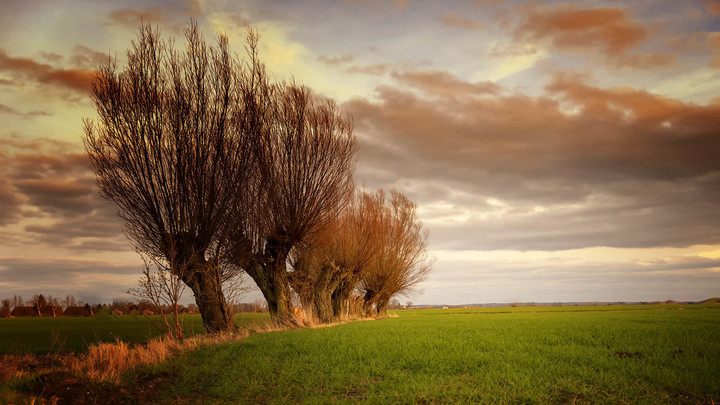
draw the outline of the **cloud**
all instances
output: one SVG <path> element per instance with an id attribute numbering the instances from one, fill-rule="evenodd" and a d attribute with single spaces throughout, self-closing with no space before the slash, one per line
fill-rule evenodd
<path id="1" fill-rule="evenodd" d="M 345 54 L 340 56 L 330 57 L 323 55 L 318 56 L 317 60 L 328 65 L 334 65 L 346 63 L 351 62 L 355 59 L 351 54 Z"/>
<path id="2" fill-rule="evenodd" d="M 532 249 L 553 250 L 599 246 L 636 247 L 685 246 L 706 243 L 720 243 L 720 218 L 715 214 L 720 208 L 720 163 L 715 155 L 720 148 L 720 104 L 697 105 L 626 87 L 600 88 L 588 85 L 580 75 L 558 74 L 547 84 L 544 95 L 536 97 L 510 92 L 491 93 L 483 97 L 462 97 L 474 84 L 437 72 L 430 76 L 439 84 L 442 78 L 455 86 L 430 86 L 431 80 L 421 80 L 423 95 L 406 89 L 408 77 L 396 74 L 397 86 L 378 86 L 374 99 L 355 98 L 343 106 L 353 114 L 361 144 L 359 178 L 370 187 L 398 187 L 423 205 L 443 207 L 422 217 L 429 225 L 434 243 L 453 249 Z"/>
<path id="3" fill-rule="evenodd" d="M 92 302 L 107 302 L 118 296 L 126 296 L 127 289 L 135 286 L 139 275 L 140 264 L 119 263 L 114 260 L 82 259 L 67 257 L 54 257 L 46 258 L 13 256 L 11 257 L 0 257 L 0 279 L 5 280 L 0 286 L 0 296 L 4 297 L 18 294 L 29 296 L 40 293 L 61 296 L 68 294 L 73 294 L 79 299 L 88 300 L 84 297 L 96 297 Z"/>
<path id="4" fill-rule="evenodd" d="M 30 80 L 42 84 L 50 84 L 62 87 L 83 93 L 89 93 L 91 89 L 91 84 L 93 79 L 94 71 L 83 69 L 61 69 L 55 68 L 47 64 L 40 63 L 28 58 L 19 58 L 10 56 L 2 49 L 0 49 L 0 72 L 6 72 L 14 77 L 16 81 L 22 79 Z"/>
<path id="5" fill-rule="evenodd" d="M 158 7 L 154 7 L 141 10 L 130 9 L 126 8 L 124 9 L 113 10 L 109 15 L 110 20 L 116 23 L 132 27 L 137 27 L 142 22 L 146 24 L 159 23 L 163 23 L 167 21 L 163 16 L 163 9 Z"/>
<path id="6" fill-rule="evenodd" d="M 667 39 L 666 44 L 673 48 L 685 51 L 699 51 L 701 52 L 710 51 L 711 58 L 707 66 L 714 68 L 720 68 L 720 32 L 693 32 L 691 33 L 685 33 L 676 35 Z"/>
<path id="7" fill-rule="evenodd" d="M 714 16 L 720 16 L 720 0 L 705 0 L 704 2 L 707 13 Z"/>
<path id="8" fill-rule="evenodd" d="M 381 64 L 357 65 L 353 65 L 344 70 L 349 73 L 358 73 L 377 76 L 385 74 L 396 68 L 396 65 L 388 63 Z"/>
<path id="9" fill-rule="evenodd" d="M 441 71 L 405 71 L 401 72 L 395 72 L 390 75 L 399 82 L 422 91 L 430 95 L 446 97 L 453 97 L 469 95 L 480 95 L 497 94 L 501 91 L 500 86 L 492 82 L 488 82 L 468 83 L 460 80 L 456 77 L 447 72 Z"/>
<path id="10" fill-rule="evenodd" d="M 72 53 L 70 60 L 74 66 L 90 69 L 94 69 L 104 62 L 106 62 L 108 58 L 108 54 L 102 53 L 81 45 L 76 45 Z"/>
<path id="11" fill-rule="evenodd" d="M 439 259 L 434 270 L 421 286 L 425 288 L 424 302 L 439 304 L 467 304 L 473 302 L 559 302 L 628 301 L 700 300 L 716 295 L 715 285 L 720 281 L 720 260 L 694 256 L 680 256 L 650 257 L 645 260 L 617 261 L 609 257 L 598 260 L 573 258 L 563 252 L 541 255 L 536 252 L 502 252 L 503 259 L 475 254 L 463 259 L 464 252 L 434 251 Z"/>
<path id="12" fill-rule="evenodd" d="M 650 34 L 648 28 L 632 18 L 626 10 L 614 8 L 579 9 L 573 6 L 557 7 L 522 7 L 524 14 L 514 29 L 514 41 L 521 43 L 528 42 L 544 44 L 556 51 L 571 53 L 601 55 L 609 66 L 617 68 L 630 68 L 647 70 L 673 67 L 677 56 L 673 53 L 644 53 L 640 52 L 630 53 L 648 40 Z M 509 21 L 503 21 L 505 25 Z"/>
<path id="13" fill-rule="evenodd" d="M 32 243 L 78 250 L 95 250 L 102 249 L 126 251 L 131 247 L 122 234 L 119 220 L 112 205 L 99 197 L 94 176 L 84 153 L 78 152 L 68 144 L 40 139 L 3 138 L 1 143 L 8 152 L 0 156 L 1 173 L 4 180 L 0 184 L 0 202 L 5 208 L 0 219 L 0 225 L 21 224 L 24 238 L 29 238 Z"/>
<path id="14" fill-rule="evenodd" d="M 7 114 L 15 115 L 27 118 L 30 118 L 40 116 L 48 116 L 52 114 L 44 111 L 39 111 L 21 112 L 11 107 L 1 104 L 0 105 L 0 114 L 4 113 Z"/>
<path id="15" fill-rule="evenodd" d="M 463 28 L 473 30 L 480 30 L 484 28 L 485 24 L 479 21 L 475 21 L 462 17 L 460 17 L 451 12 L 447 12 L 441 19 L 441 22 L 445 25 L 451 27 Z"/>
<path id="16" fill-rule="evenodd" d="M 203 6 L 199 0 L 182 0 L 175 1 L 162 7 L 134 8 L 122 8 L 111 11 L 107 16 L 111 23 L 121 25 L 130 28 L 136 28 L 142 23 L 155 25 L 162 24 L 176 32 L 181 32 L 189 17 L 193 17 L 197 19 L 205 16 Z M 239 23 L 242 21 L 235 21 Z"/>
<path id="17" fill-rule="evenodd" d="M 402 11 L 406 10 L 408 6 L 409 0 L 344 0 L 346 3 L 381 9 L 391 8 L 398 11 Z"/>

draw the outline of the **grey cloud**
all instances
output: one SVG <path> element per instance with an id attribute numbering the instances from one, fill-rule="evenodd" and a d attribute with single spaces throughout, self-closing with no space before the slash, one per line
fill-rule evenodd
<path id="1" fill-rule="evenodd" d="M 422 285 L 425 290 L 422 301 L 435 304 L 456 304 L 529 301 L 539 302 L 604 301 L 626 301 L 630 295 L 636 301 L 693 300 L 697 301 L 718 295 L 716 286 L 720 281 L 719 260 L 701 257 L 664 258 L 655 262 L 604 263 L 578 262 L 560 259 L 526 260 L 454 260 L 443 258 L 436 264 L 436 268 Z M 447 297 L 462 297 L 458 301 Z"/>
<path id="2" fill-rule="evenodd" d="M 718 227 L 720 160 L 716 157 L 720 146 L 720 106 L 689 104 L 636 90 L 594 88 L 571 76 L 558 74 L 548 85 L 546 94 L 537 98 L 511 92 L 492 97 L 448 97 L 445 90 L 426 87 L 423 96 L 388 86 L 378 88 L 377 101 L 355 98 L 344 105 L 354 115 L 361 145 L 359 179 L 372 187 L 397 187 L 422 203 L 443 202 L 479 214 L 493 211 L 477 204 L 494 198 L 509 206 L 509 214 L 518 214 L 534 206 L 550 208 L 535 215 L 511 215 L 489 220 L 470 219 L 463 224 L 438 222 L 430 228 L 434 244 L 457 249 L 535 249 L 552 250 L 596 246 L 639 247 L 678 246 L 720 242 Z M 451 194 L 475 195 L 476 203 L 457 201 Z M 563 205 L 579 207 L 572 210 L 552 209 Z M 422 184 L 442 185 L 433 189 Z"/>
<path id="3" fill-rule="evenodd" d="M 40 293 L 61 296 L 72 294 L 78 299 L 97 298 L 90 302 L 107 302 L 116 297 L 127 296 L 125 292 L 130 288 L 135 287 L 135 282 L 140 273 L 141 263 L 136 265 L 120 264 L 111 261 L 62 258 L 0 257 L 0 279 L 7 281 L 0 284 L 0 297 L 12 296 L 14 294 L 29 296 Z"/>
<path id="4" fill-rule="evenodd" d="M 28 243 L 41 244 L 75 250 L 109 250 L 118 251 L 129 250 L 131 245 L 122 237 L 121 226 L 113 205 L 99 197 L 94 176 L 84 154 L 78 152 L 68 144 L 31 139 L 25 141 L 14 138 L 5 138 L 3 143 L 9 152 L 0 156 L 0 166 L 5 179 L 0 184 L 0 203 L 7 208 L 0 215 L 0 224 L 10 224 L 25 219 L 31 220 L 24 225 L 25 232 L 21 235 Z"/>

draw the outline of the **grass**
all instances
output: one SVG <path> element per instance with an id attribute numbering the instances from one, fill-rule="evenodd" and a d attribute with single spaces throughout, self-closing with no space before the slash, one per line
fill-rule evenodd
<path id="1" fill-rule="evenodd" d="M 104 342 L 114 342 L 118 339 L 129 344 L 144 343 L 160 335 L 160 330 L 150 324 L 144 315 L 134 315 L 112 316 L 108 315 L 89 318 L 58 317 L 54 318 L 0 318 L 0 354 L 43 354 L 51 352 L 85 352 L 91 345 Z M 237 326 L 248 328 L 265 323 L 269 318 L 268 313 L 237 314 L 236 321 Z M 201 335 L 205 333 L 200 316 L 196 314 L 189 314 L 184 317 L 183 327 L 186 336 Z M 159 316 L 155 319 L 160 322 Z"/>
<path id="2" fill-rule="evenodd" d="M 720 304 L 700 306 L 676 306 L 612 308 L 578 307 L 493 309 L 478 315 L 478 309 L 398 311 L 399 317 L 369 322 L 357 322 L 324 329 L 306 329 L 254 335 L 239 343 L 211 346 L 169 361 L 161 369 L 174 376 L 154 400 L 170 402 L 180 398 L 189 402 L 302 403 L 340 403 L 362 401 L 372 403 L 700 403 L 720 400 Z"/>
<path id="3" fill-rule="evenodd" d="M 239 342 L 221 343 L 187 351 L 164 362 L 127 372 L 118 385 L 87 382 L 81 385 L 77 378 L 53 384 L 59 387 L 79 386 L 78 393 L 95 393 L 93 398 L 114 399 L 118 403 L 409 403 L 483 403 L 506 404 L 599 403 L 691 404 L 720 402 L 720 305 L 716 304 L 644 306 L 486 308 L 397 311 L 398 317 L 366 322 L 353 322 L 328 328 L 304 329 L 255 334 Z M 0 384 L 0 398 L 19 398 L 51 380 L 32 377 Z"/>

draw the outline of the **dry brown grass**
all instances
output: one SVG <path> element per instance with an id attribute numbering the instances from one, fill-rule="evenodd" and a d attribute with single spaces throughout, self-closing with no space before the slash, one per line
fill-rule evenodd
<path id="1" fill-rule="evenodd" d="M 116 381 L 121 374 L 127 371 L 146 366 L 159 363 L 175 355 L 196 350 L 200 348 L 214 344 L 242 340 L 248 336 L 248 331 L 240 331 L 229 334 L 203 335 L 178 341 L 170 338 L 162 338 L 154 339 L 143 345 L 129 345 L 119 340 L 114 343 L 102 343 L 91 346 L 87 353 L 82 354 L 76 357 L 77 361 L 73 365 L 72 370 L 97 380 Z"/>
<path id="2" fill-rule="evenodd" d="M 161 338 L 153 339 L 144 344 L 131 345 L 119 340 L 113 343 L 101 343 L 90 346 L 86 353 L 76 354 L 54 354 L 39 356 L 30 354 L 14 355 L 3 355 L 0 363 L 0 382 L 23 377 L 27 375 L 36 373 L 41 374 L 58 371 L 68 371 L 83 375 L 95 380 L 115 382 L 125 372 L 164 361 L 174 355 L 192 351 L 212 344 L 242 340 L 248 336 L 248 331 L 239 331 L 232 334 L 203 335 L 185 339 L 181 342 L 168 338 Z"/>

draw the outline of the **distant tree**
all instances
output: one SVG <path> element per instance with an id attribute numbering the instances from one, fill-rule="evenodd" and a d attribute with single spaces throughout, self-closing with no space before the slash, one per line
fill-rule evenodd
<path id="1" fill-rule="evenodd" d="M 400 303 L 397 299 L 393 298 L 394 299 L 391 299 L 388 305 L 388 309 L 399 309 L 401 308 L 401 304 Z"/>
<path id="2" fill-rule="evenodd" d="M 72 306 L 76 306 L 79 304 L 76 301 L 74 296 L 70 294 L 68 294 L 61 302 L 61 306 L 65 309 Z"/>
<path id="3" fill-rule="evenodd" d="M 41 312 L 43 307 L 47 306 L 47 301 L 45 297 L 41 294 L 32 297 L 30 301 L 28 301 L 28 305 L 33 307 L 33 311 L 37 313 L 38 316 L 41 316 Z"/>
<path id="4" fill-rule="evenodd" d="M 6 298 L 1 301 L 0 312 L 0 317 L 9 317 L 12 309 L 11 306 L 12 301 L 10 299 Z"/>
<path id="5" fill-rule="evenodd" d="M 233 323 L 222 289 L 223 280 L 235 275 L 238 268 L 225 265 L 219 252 L 226 243 L 230 226 L 236 226 L 231 219 L 247 208 L 247 193 L 252 187 L 248 179 L 256 170 L 254 158 L 260 138 L 253 131 L 257 126 L 258 74 L 263 68 L 253 53 L 247 63 L 238 60 L 229 50 L 227 37 L 220 34 L 215 47 L 207 45 L 196 24 L 192 22 L 185 31 L 187 46 L 184 51 L 174 50 L 172 41 L 164 41 L 149 25 L 141 27 L 138 37 L 127 52 L 127 66 L 119 71 L 115 63 L 109 60 L 101 66 L 93 84 L 93 98 L 98 116 L 96 121 L 85 120 L 85 146 L 97 178 L 101 196 L 115 203 L 124 222 L 126 232 L 140 253 L 152 258 L 165 261 L 165 265 L 192 290 L 205 327 L 211 333 L 230 329 Z M 249 49 L 254 49 L 258 36 L 249 33 Z"/>
<path id="6" fill-rule="evenodd" d="M 47 300 L 47 305 L 50 306 L 56 307 L 60 307 L 60 304 L 57 298 L 52 296 L 53 295 L 48 295 Z"/>

